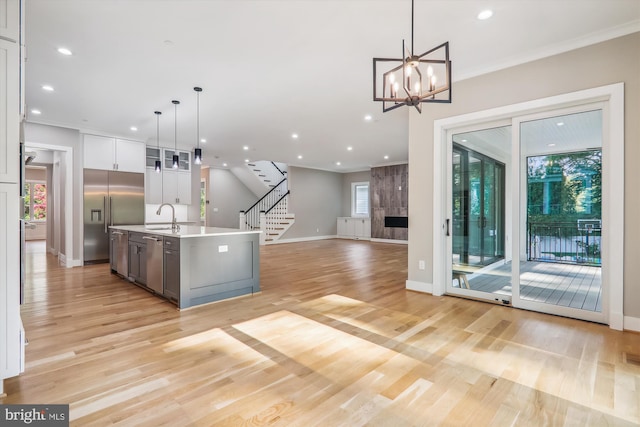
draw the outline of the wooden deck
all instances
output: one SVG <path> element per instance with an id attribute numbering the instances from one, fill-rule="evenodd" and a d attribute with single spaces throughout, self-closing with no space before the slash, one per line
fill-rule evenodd
<path id="1" fill-rule="evenodd" d="M 561 306 L 599 312 L 602 310 L 602 293 L 601 268 L 591 266 L 553 263 L 547 262 L 520 262 L 520 294 L 523 299 Z M 512 295 L 511 278 L 511 264 L 507 263 L 502 266 L 488 271 L 467 275 L 471 289 L 501 295 Z"/>

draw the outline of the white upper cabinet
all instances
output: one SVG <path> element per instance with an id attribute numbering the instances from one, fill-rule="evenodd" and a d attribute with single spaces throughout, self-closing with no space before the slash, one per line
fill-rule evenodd
<path id="1" fill-rule="evenodd" d="M 173 170 L 163 170 L 162 175 L 163 175 L 162 192 L 163 193 L 162 202 L 167 203 L 189 205 L 191 204 L 191 173 L 185 173 Z"/>
<path id="2" fill-rule="evenodd" d="M 0 0 L 0 37 L 17 42 L 19 41 L 20 29 L 20 0 Z"/>
<path id="3" fill-rule="evenodd" d="M 118 171 L 136 172 L 143 173 L 145 172 L 146 157 L 146 145 L 141 142 L 118 139 L 116 139 L 116 163 Z"/>
<path id="4" fill-rule="evenodd" d="M 93 169 L 110 170 L 114 170 L 126 172 L 135 172 L 144 173 L 145 169 L 146 145 L 141 142 L 125 140 L 101 136 L 84 134 L 84 168 Z"/>
<path id="5" fill-rule="evenodd" d="M 0 182 L 19 183 L 19 166 L 21 161 L 19 156 L 20 120 L 20 79 L 20 52 L 18 43 L 0 38 L 0 95 L 4 98 L 0 104 Z M 18 4 L 18 2 L 0 0 L 0 7 L 5 8 L 12 7 L 13 3 Z M 15 19 L 7 19 L 7 21 L 18 21 L 17 13 Z"/>
<path id="6" fill-rule="evenodd" d="M 190 161 L 190 157 L 191 153 L 186 151 L 180 151 L 182 150 L 175 151 L 171 149 L 164 149 L 164 169 L 171 169 L 182 172 L 190 172 L 191 165 Z M 177 168 L 173 168 L 173 155 L 177 153 L 179 161 Z"/>
<path id="7" fill-rule="evenodd" d="M 18 42 L 20 33 L 20 0 L 0 0 L 0 183 L 19 183 L 21 162 L 20 155 L 20 49 Z"/>

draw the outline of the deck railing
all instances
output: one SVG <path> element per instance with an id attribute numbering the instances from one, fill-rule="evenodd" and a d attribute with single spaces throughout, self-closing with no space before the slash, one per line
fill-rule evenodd
<path id="1" fill-rule="evenodd" d="M 528 223 L 528 260 L 599 266 L 601 265 L 601 227 L 579 225 L 575 223 Z"/>

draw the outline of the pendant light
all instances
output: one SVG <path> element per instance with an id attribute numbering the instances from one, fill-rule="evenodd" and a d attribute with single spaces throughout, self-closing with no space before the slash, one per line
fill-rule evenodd
<path id="1" fill-rule="evenodd" d="M 199 146 L 200 138 L 200 122 L 199 124 L 200 117 L 200 113 L 199 102 L 200 92 L 202 92 L 202 88 L 198 87 L 194 87 L 194 91 L 196 92 L 197 96 L 197 145 L 194 151 L 194 164 L 202 164 L 202 151 Z"/>
<path id="2" fill-rule="evenodd" d="M 414 35 L 414 0 L 411 0 L 411 50 L 409 51 L 403 40 L 402 57 L 397 59 L 385 58 L 373 58 L 373 72 L 374 76 L 373 95 L 374 101 L 383 101 L 383 113 L 404 106 L 413 106 L 421 113 L 423 103 L 451 103 L 451 63 L 449 55 L 449 45 L 448 41 L 427 51 L 419 56 L 415 52 L 413 43 Z"/>
<path id="3" fill-rule="evenodd" d="M 156 114 L 157 120 L 157 135 L 156 135 L 158 154 L 159 158 L 155 162 L 155 172 L 160 174 L 161 170 L 161 165 L 162 163 L 160 159 L 162 156 L 161 157 L 161 152 L 159 146 L 159 118 L 162 113 L 159 111 L 155 111 L 154 114 Z"/>
<path id="4" fill-rule="evenodd" d="M 178 169 L 179 165 L 179 156 L 177 150 L 177 106 L 180 102 L 176 100 L 171 100 L 174 105 L 174 152 L 172 160 L 172 168 L 174 169 Z"/>

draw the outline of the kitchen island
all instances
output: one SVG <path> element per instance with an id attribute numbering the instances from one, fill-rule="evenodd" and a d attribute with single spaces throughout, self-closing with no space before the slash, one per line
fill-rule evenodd
<path id="1" fill-rule="evenodd" d="M 111 270 L 126 279 L 174 303 L 181 309 L 239 296 L 252 294 L 260 291 L 259 274 L 259 231 L 185 225 L 176 230 L 169 225 L 110 226 L 110 250 Z"/>

